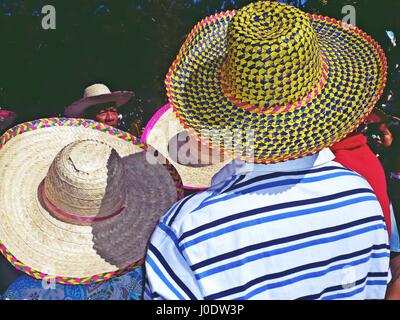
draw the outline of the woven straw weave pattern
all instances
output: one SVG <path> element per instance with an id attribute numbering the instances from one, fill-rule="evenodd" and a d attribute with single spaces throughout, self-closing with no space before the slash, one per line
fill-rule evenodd
<path id="1" fill-rule="evenodd" d="M 166 78 L 167 94 L 177 116 L 185 128 L 191 130 L 203 140 L 212 142 L 215 147 L 229 150 L 230 146 L 224 145 L 223 135 L 215 136 L 202 130 L 213 129 L 217 132 L 225 130 L 244 132 L 251 130 L 256 134 L 253 140 L 244 138 L 243 142 L 235 152 L 236 156 L 247 161 L 261 163 L 277 163 L 313 154 L 341 140 L 357 128 L 368 115 L 380 97 L 386 84 L 387 64 L 383 50 L 372 38 L 353 26 L 325 17 L 307 14 L 284 4 L 265 1 L 251 4 L 238 12 L 225 12 L 205 19 L 195 27 L 182 47 Z M 249 155 L 246 150 L 254 144 L 254 154 Z"/>

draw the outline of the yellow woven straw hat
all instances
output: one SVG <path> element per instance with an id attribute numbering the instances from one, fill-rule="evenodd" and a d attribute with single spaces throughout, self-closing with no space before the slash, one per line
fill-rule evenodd
<path id="1" fill-rule="evenodd" d="M 178 172 L 182 180 L 183 185 L 185 189 L 202 190 L 210 187 L 213 176 L 225 166 L 232 159 L 227 156 L 223 156 L 216 150 L 210 150 L 209 146 L 202 146 L 201 150 L 198 150 L 198 145 L 194 137 L 190 136 L 177 119 L 171 107 L 167 104 L 159 109 L 150 120 L 146 126 L 141 137 L 142 142 L 150 145 L 173 165 Z"/>
<path id="2" fill-rule="evenodd" d="M 261 163 L 275 163 L 298 158 L 315 153 L 341 140 L 357 128 L 369 114 L 381 95 L 385 86 L 387 73 L 387 63 L 383 50 L 373 39 L 358 28 L 330 18 L 305 13 L 294 7 L 278 2 L 261 1 L 249 5 L 238 11 L 223 12 L 203 20 L 191 32 L 170 69 L 166 79 L 167 94 L 172 107 L 183 126 L 197 135 L 199 139 L 210 141 L 213 146 L 233 151 L 234 155 L 247 161 Z M 242 134 L 241 143 L 232 145 L 226 139 L 227 134 Z"/>
<path id="3" fill-rule="evenodd" d="M 155 161 L 148 147 L 139 143 L 138 139 L 129 134 L 97 122 L 80 119 L 43 119 L 19 125 L 9 130 L 1 137 L 0 154 L 0 252 L 18 269 L 38 279 L 53 278 L 56 282 L 66 284 L 88 284 L 109 279 L 142 265 L 147 243 L 158 221 L 183 194 L 180 177 L 171 165 Z"/>

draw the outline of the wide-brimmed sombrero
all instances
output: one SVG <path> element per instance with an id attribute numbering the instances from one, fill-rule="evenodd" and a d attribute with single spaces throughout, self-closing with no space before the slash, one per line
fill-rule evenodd
<path id="1" fill-rule="evenodd" d="M 167 95 L 176 115 L 185 128 L 192 130 L 200 139 L 212 142 L 213 146 L 235 151 L 235 155 L 245 160 L 261 163 L 276 163 L 313 154 L 340 141 L 357 128 L 369 114 L 384 90 L 387 73 L 387 63 L 383 50 L 370 36 L 354 26 L 326 17 L 305 13 L 294 7 L 278 2 L 261 1 L 249 5 L 238 11 L 228 11 L 204 19 L 191 32 L 170 69 L 166 79 Z M 226 134 L 242 133 L 242 143 L 231 146 L 226 140 Z"/>
<path id="2" fill-rule="evenodd" d="M 7 129 L 14 121 L 16 117 L 16 113 L 15 112 L 3 109 L 0 109 L 0 132 Z"/>
<path id="3" fill-rule="evenodd" d="M 117 108 L 121 107 L 129 101 L 135 94 L 131 91 L 121 91 L 111 92 L 107 86 L 103 84 L 93 84 L 85 89 L 83 98 L 73 103 L 66 108 L 64 112 L 67 117 L 81 117 L 86 110 L 92 106 L 101 104 L 112 103 Z"/>
<path id="4" fill-rule="evenodd" d="M 0 139 L 0 251 L 14 267 L 38 279 L 53 278 L 60 284 L 86 284 L 106 280 L 142 265 L 147 243 L 158 221 L 183 194 L 182 185 L 177 171 L 168 163 L 161 164 L 154 157 L 148 146 L 139 143 L 138 139 L 127 133 L 97 122 L 80 119 L 54 118 L 35 121 L 21 124 L 9 130 Z"/>
<path id="5" fill-rule="evenodd" d="M 175 116 L 171 107 L 167 104 L 159 109 L 153 116 L 146 126 L 141 137 L 141 141 L 150 145 L 167 159 L 177 170 L 182 180 L 184 188 L 188 189 L 199 190 L 205 189 L 210 187 L 212 178 L 225 165 L 230 161 L 229 157 L 225 157 L 215 150 L 210 150 L 209 146 L 204 145 L 198 150 L 199 145 L 194 137 L 189 136 L 187 132 L 179 122 Z"/>

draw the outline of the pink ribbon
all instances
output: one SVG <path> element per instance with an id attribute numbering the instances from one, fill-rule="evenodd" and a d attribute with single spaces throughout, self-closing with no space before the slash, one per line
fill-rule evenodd
<path id="1" fill-rule="evenodd" d="M 83 217 L 72 214 L 63 210 L 59 208 L 50 201 L 47 197 L 45 193 L 45 183 L 44 179 L 39 188 L 40 194 L 41 197 L 48 210 L 70 220 L 78 222 L 85 223 L 99 222 L 107 220 L 120 214 L 125 208 L 126 207 L 123 207 L 119 209 L 115 212 L 109 215 L 102 217 Z"/>

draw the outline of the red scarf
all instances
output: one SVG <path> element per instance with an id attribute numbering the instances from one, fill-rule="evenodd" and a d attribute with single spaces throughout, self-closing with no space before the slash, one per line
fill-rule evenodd
<path id="1" fill-rule="evenodd" d="M 371 186 L 375 193 L 383 211 L 385 220 L 389 234 L 391 233 L 391 226 L 390 203 L 387 191 L 387 184 L 384 170 L 380 162 L 367 144 L 367 138 L 362 134 L 357 134 L 347 138 L 331 147 L 332 152 L 334 153 L 336 157 L 335 161 L 356 172 L 365 178 Z"/>

